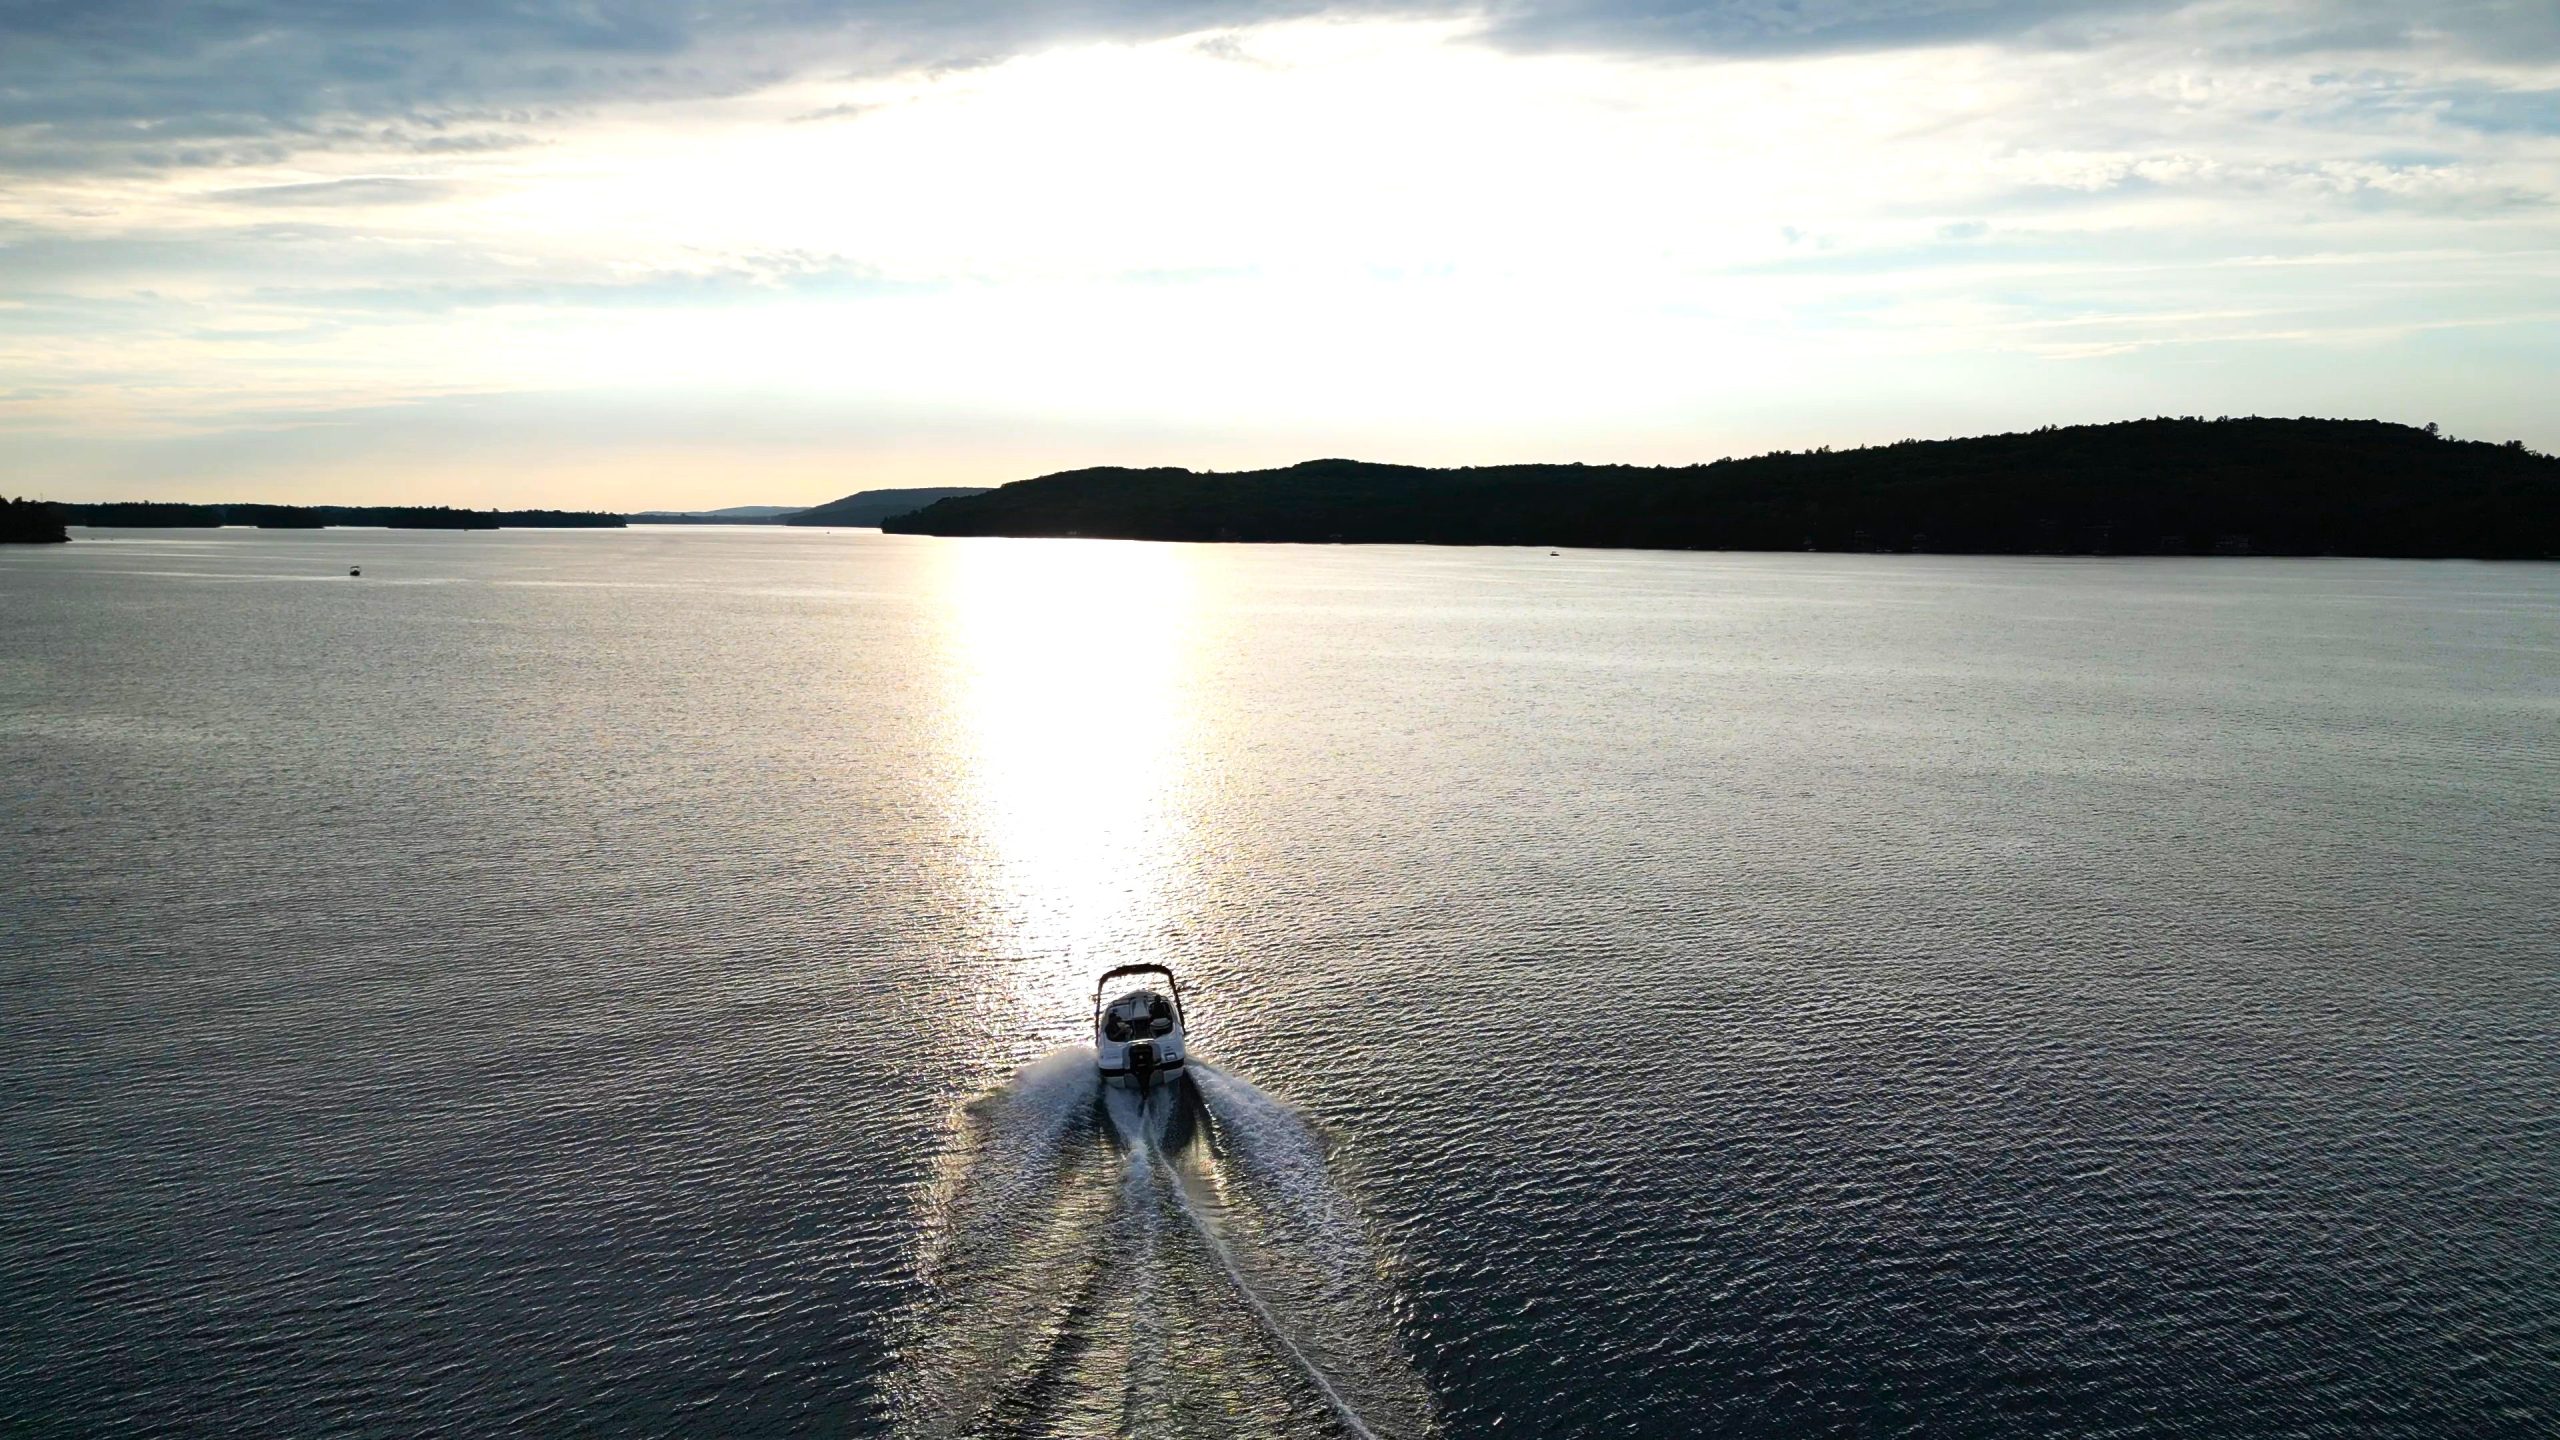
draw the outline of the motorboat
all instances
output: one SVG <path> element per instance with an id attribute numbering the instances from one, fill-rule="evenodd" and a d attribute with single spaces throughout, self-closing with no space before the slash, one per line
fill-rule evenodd
<path id="1" fill-rule="evenodd" d="M 1100 1074 L 1106 1082 L 1115 1081 L 1143 1089 L 1181 1077 L 1186 1058 L 1184 1019 L 1178 983 L 1170 969 L 1158 964 L 1132 964 L 1109 969 L 1098 980 L 1095 993 L 1094 1042 Z"/>

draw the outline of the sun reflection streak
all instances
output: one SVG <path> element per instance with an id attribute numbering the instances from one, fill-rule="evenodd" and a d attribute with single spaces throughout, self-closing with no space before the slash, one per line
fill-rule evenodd
<path id="1" fill-rule="evenodd" d="M 1077 1038 L 1091 975 L 1106 964 L 1169 958 L 1177 930 L 1173 898 L 1190 872 L 1189 809 L 1195 782 L 1191 749 L 1197 633 L 1195 560 L 1184 547 L 1085 541 L 976 540 L 940 543 L 954 740 L 961 752 L 961 779 L 951 798 L 977 850 L 993 958 L 1010 962 L 1002 999 L 1048 1043 Z"/>

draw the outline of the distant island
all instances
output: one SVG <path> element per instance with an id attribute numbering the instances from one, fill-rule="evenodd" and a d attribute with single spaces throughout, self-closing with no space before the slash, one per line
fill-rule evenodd
<path id="1" fill-rule="evenodd" d="M 12 498 L 0 498 L 0 543 L 59 543 L 68 541 L 65 519 L 60 507 L 46 502 Z"/>
<path id="2" fill-rule="evenodd" d="M 863 527 L 881 526 L 890 519 L 945 500 L 962 499 L 991 493 L 987 487 L 931 487 L 861 491 L 821 505 L 782 516 L 779 522 L 787 525 Z"/>
<path id="3" fill-rule="evenodd" d="M 700 511 L 649 511 L 633 513 L 627 517 L 631 525 L 776 524 L 781 517 L 795 513 L 805 507 L 758 505 L 747 505 Z"/>
<path id="4" fill-rule="evenodd" d="M 57 504 L 70 524 L 93 527 L 140 528 L 247 526 L 269 529 L 315 529 L 339 526 L 450 530 L 514 528 L 621 528 L 627 523 L 624 516 L 612 513 L 545 510 L 470 510 L 444 506 L 301 506 L 258 504 L 198 504 L 167 502 L 103 502 Z"/>
<path id="5" fill-rule="evenodd" d="M 1979 437 L 1773 454 L 1685 467 L 1544 464 L 1438 469 L 1327 458 L 1279 469 L 1225 473 L 1103 467 L 1052 474 L 883 519 L 884 531 L 943 536 L 1069 536 L 1183 541 L 1405 543 L 1874 552 L 2165 555 L 2233 554 L 2512 558 L 2560 558 L 2560 460 L 2521 445 L 2455 441 L 2425 429 L 2376 421 L 2164 418 Z"/>

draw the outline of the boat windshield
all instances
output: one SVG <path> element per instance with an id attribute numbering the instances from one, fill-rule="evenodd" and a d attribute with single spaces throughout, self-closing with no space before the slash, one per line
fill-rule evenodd
<path id="1" fill-rule="evenodd" d="M 1110 1001 L 1104 1011 L 1102 1026 L 1105 1039 L 1120 1041 L 1170 1034 L 1175 1027 L 1177 1017 L 1174 1005 L 1164 996 L 1152 990 L 1139 990 Z"/>

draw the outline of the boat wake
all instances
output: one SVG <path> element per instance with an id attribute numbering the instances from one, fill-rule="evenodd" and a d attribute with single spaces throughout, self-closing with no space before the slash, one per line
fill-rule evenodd
<path id="1" fill-rule="evenodd" d="M 909 1431 L 920 1436 L 1223 1435 L 1398 1440 L 1431 1430 L 1429 1396 L 1397 1343 L 1378 1254 L 1332 1170 L 1330 1146 L 1302 1116 L 1245 1081 L 1192 1061 L 1190 1082 L 1161 1083 L 1149 1094 L 1097 1083 L 1092 1050 L 1077 1046 L 1045 1057 L 964 1111 L 960 1141 L 934 1195 L 935 1233 L 925 1267 L 928 1295 L 902 1353 L 900 1409 Z"/>

